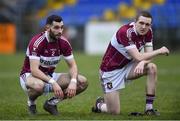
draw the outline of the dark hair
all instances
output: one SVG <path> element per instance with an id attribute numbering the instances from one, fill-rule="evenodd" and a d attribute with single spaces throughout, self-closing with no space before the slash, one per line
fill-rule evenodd
<path id="1" fill-rule="evenodd" d="M 140 12 L 139 12 L 135 19 L 135 21 L 139 21 L 138 20 L 140 16 L 147 17 L 152 19 L 152 15 L 147 11 L 142 11 Z"/>
<path id="2" fill-rule="evenodd" d="M 46 21 L 46 26 L 48 24 L 52 24 L 54 22 L 52 21 L 59 22 L 63 21 L 61 17 L 56 15 L 52 15 L 48 17 Z"/>

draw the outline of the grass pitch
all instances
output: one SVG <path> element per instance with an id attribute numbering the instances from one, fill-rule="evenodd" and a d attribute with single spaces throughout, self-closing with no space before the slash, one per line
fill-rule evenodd
<path id="1" fill-rule="evenodd" d="M 0 120 L 28 120 L 32 119 L 41 120 L 79 120 L 121 120 L 119 119 L 128 120 L 152 120 L 150 119 L 159 120 L 173 120 L 180 119 L 180 56 L 178 53 L 174 53 L 167 57 L 164 56 L 158 57 L 154 60 L 158 67 L 158 81 L 156 99 L 154 103 L 154 107 L 160 111 L 161 115 L 157 117 L 150 117 L 144 116 L 138 117 L 128 116 L 129 113 L 135 111 L 143 112 L 145 104 L 145 88 L 146 78 L 144 77 L 134 81 L 126 86 L 126 88 L 122 90 L 120 94 L 121 100 L 121 115 L 97 114 L 91 112 L 91 108 L 97 96 L 102 96 L 102 91 L 98 77 L 98 71 L 102 56 L 88 56 L 84 54 L 80 53 L 75 53 L 75 59 L 76 59 L 79 71 L 82 75 L 86 76 L 89 82 L 89 86 L 87 90 L 74 98 L 65 100 L 59 103 L 58 108 L 60 112 L 60 116 L 52 116 L 45 112 L 42 107 L 45 100 L 51 97 L 53 95 L 42 96 L 38 98 L 37 102 L 38 116 L 29 116 L 27 112 L 26 98 L 27 98 L 25 94 L 21 88 L 19 82 L 19 73 L 21 69 L 23 62 L 24 57 L 24 53 L 19 53 L 15 55 L 0 55 Z M 67 72 L 67 67 L 64 62 L 60 62 L 56 71 L 59 72 Z"/>

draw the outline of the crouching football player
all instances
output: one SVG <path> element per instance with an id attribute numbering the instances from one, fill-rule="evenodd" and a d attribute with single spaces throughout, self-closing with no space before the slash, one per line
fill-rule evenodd
<path id="1" fill-rule="evenodd" d="M 28 98 L 27 102 L 29 113 L 33 115 L 37 113 L 36 104 L 36 99 L 44 93 L 53 92 L 55 96 L 45 101 L 43 108 L 48 112 L 53 115 L 58 115 L 57 103 L 67 98 L 71 98 L 76 95 L 82 92 L 87 88 L 88 84 L 87 80 L 83 75 L 78 75 L 78 71 L 76 63 L 73 56 L 72 49 L 70 44 L 65 37 L 62 36 L 63 28 L 64 25 L 61 16 L 52 15 L 48 17 L 46 22 L 47 30 L 33 37 L 29 43 L 27 49 L 23 67 L 20 76 L 20 84 L 23 89 L 27 94 Z M 69 68 L 69 73 L 55 73 L 54 71 L 58 63 L 64 57 Z"/>

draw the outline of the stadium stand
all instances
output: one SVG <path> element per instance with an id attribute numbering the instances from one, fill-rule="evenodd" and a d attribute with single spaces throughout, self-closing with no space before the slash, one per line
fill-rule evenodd
<path id="1" fill-rule="evenodd" d="M 63 8 L 50 10 L 52 11 L 46 14 L 57 14 L 62 16 L 65 22 L 65 24 L 70 25 L 83 25 L 87 23 L 89 21 L 93 20 L 94 18 L 98 20 L 112 21 L 115 20 L 115 21 L 120 20 L 130 20 L 136 16 L 137 11 L 142 10 L 147 10 L 151 12 L 154 18 L 154 27 L 158 27 L 163 28 L 168 26 L 169 27 L 176 28 L 174 27 L 180 26 L 180 0 L 128 0 L 80 0 L 76 0 L 70 2 L 74 4 L 70 4 L 64 3 L 64 4 Z M 44 19 L 46 18 L 42 18 L 40 22 L 40 26 L 44 25 Z"/>
<path id="2" fill-rule="evenodd" d="M 65 21 L 66 24 L 71 24 L 82 25 L 86 23 L 87 21 L 91 20 L 91 18 L 97 17 L 101 17 L 106 9 L 110 9 L 114 10 L 116 9 L 118 4 L 119 4 L 119 0 L 77 0 L 76 4 L 72 6 L 67 6 L 69 5 L 64 6 L 64 8 L 59 10 L 54 10 L 49 13 L 50 14 L 57 14 L 62 16 Z"/>

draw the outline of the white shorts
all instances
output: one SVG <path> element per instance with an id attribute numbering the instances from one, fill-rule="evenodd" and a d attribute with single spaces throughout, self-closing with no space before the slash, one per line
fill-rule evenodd
<path id="1" fill-rule="evenodd" d="M 22 88 L 26 93 L 27 90 L 26 85 L 26 81 L 27 77 L 31 75 L 31 73 L 26 73 L 20 76 L 20 84 Z M 61 74 L 62 73 L 54 73 L 53 72 L 52 77 L 55 81 L 57 81 Z"/>
<path id="2" fill-rule="evenodd" d="M 106 93 L 114 91 L 125 88 L 125 82 L 128 82 L 132 80 L 127 80 L 127 76 L 128 76 L 132 68 L 134 63 L 132 62 L 131 62 L 124 67 L 120 69 L 112 70 L 114 71 L 104 72 L 100 70 L 100 78 L 102 87 L 104 92 Z"/>

